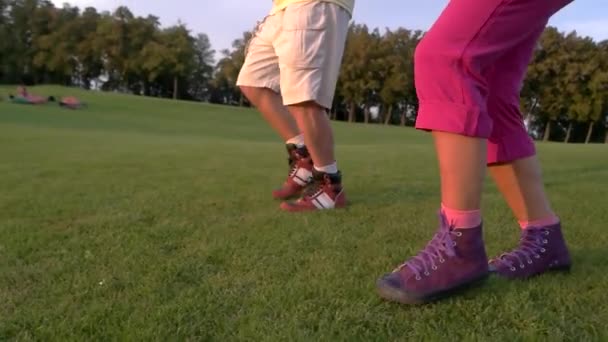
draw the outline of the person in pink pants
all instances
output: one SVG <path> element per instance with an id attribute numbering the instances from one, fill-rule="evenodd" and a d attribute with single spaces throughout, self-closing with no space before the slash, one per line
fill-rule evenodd
<path id="1" fill-rule="evenodd" d="M 485 279 L 492 272 L 510 279 L 524 279 L 554 270 L 568 270 L 572 263 L 561 229 L 560 219 L 552 210 L 546 196 L 533 142 L 527 134 L 519 107 L 519 95 L 527 68 L 538 40 L 552 15 L 569 4 L 573 0 L 451 0 L 438 19 L 417 47 L 415 57 L 415 82 L 420 105 L 416 127 L 433 133 L 441 176 L 441 194 L 440 227 L 434 237 L 421 252 L 378 280 L 377 287 L 381 297 L 406 304 L 426 303 L 443 297 L 459 289 Z M 512 210 L 522 229 L 520 243 L 515 249 L 488 261 L 482 236 L 481 193 L 487 168 Z"/>

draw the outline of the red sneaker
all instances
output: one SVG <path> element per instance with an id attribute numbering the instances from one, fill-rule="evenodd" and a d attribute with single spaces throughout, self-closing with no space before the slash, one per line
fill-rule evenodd
<path id="1" fill-rule="evenodd" d="M 285 211 L 296 212 L 342 208 L 346 206 L 346 199 L 344 191 L 341 184 L 341 173 L 329 174 L 313 170 L 313 182 L 305 192 L 301 198 L 296 201 L 290 202 L 283 202 L 280 207 Z"/>
<path id="2" fill-rule="evenodd" d="M 273 191 L 273 197 L 276 199 L 284 200 L 299 196 L 304 188 L 309 185 L 312 181 L 313 162 L 305 146 L 299 147 L 289 143 L 286 147 L 289 156 L 288 160 L 290 169 L 287 179 L 281 188 Z"/>

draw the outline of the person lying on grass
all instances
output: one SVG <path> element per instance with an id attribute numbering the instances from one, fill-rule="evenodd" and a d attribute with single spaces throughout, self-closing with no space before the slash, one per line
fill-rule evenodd
<path id="1" fill-rule="evenodd" d="M 44 104 L 50 101 L 51 101 L 51 97 L 47 98 L 39 97 L 41 96 L 27 97 L 27 98 L 22 96 L 9 94 L 9 99 L 12 103 L 19 104 L 26 104 L 35 105 Z"/>
<path id="2" fill-rule="evenodd" d="M 73 96 L 68 96 L 61 98 L 59 102 L 60 107 L 61 107 L 69 109 L 79 109 L 85 107 L 86 107 L 86 103 L 83 102 Z"/>
<path id="3" fill-rule="evenodd" d="M 40 104 L 44 104 L 50 101 L 52 101 L 52 97 L 46 98 L 38 95 L 30 94 L 24 86 L 18 86 L 17 89 L 17 96 L 9 95 L 9 97 L 13 103 L 22 104 L 31 104 L 35 105 Z"/>

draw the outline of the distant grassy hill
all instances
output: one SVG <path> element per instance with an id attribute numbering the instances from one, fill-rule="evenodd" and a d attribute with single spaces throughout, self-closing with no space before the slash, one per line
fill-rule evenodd
<path id="1" fill-rule="evenodd" d="M 357 341 L 417 340 L 606 340 L 608 315 L 608 246 L 606 196 L 608 185 L 608 152 L 603 145 L 540 144 L 539 149 L 552 202 L 563 219 L 575 262 L 572 275 L 547 275 L 524 283 L 493 279 L 479 290 L 429 306 L 410 308 L 380 302 L 374 292 L 375 279 L 421 248 L 434 232 L 439 199 L 437 173 L 430 136 L 409 128 L 336 123 L 337 152 L 351 206 L 343 211 L 292 216 L 279 211 L 269 192 L 281 183 L 287 171 L 283 145 L 254 110 L 53 87 L 36 87 L 29 90 L 40 95 L 75 95 L 89 103 L 89 108 L 77 111 L 63 110 L 55 104 L 28 106 L 0 102 L 0 340 L 291 340 Z M 493 255 L 517 243 L 519 229 L 491 182 L 483 203 L 489 254 Z M 0 87 L 0 96 L 14 91 L 14 87 Z"/>

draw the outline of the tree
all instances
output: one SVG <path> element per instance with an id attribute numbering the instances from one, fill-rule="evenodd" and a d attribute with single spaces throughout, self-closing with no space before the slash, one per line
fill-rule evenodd
<path id="1" fill-rule="evenodd" d="M 97 55 L 101 56 L 104 66 L 104 71 L 109 80 L 103 85 L 108 89 L 121 89 L 125 91 L 130 90 L 130 68 L 133 62 L 134 52 L 138 52 L 130 42 L 130 40 L 133 36 L 130 32 L 135 17 L 127 7 L 121 6 L 116 9 L 111 15 L 103 15 L 98 24 L 94 46 Z"/>
<path id="2" fill-rule="evenodd" d="M 210 85 L 213 76 L 214 66 L 214 56 L 215 52 L 212 48 L 209 38 L 206 34 L 199 34 L 194 42 L 194 52 L 193 71 L 190 75 L 188 82 L 190 86 L 188 90 L 190 96 L 195 99 L 205 101 L 209 99 Z"/>
<path id="3" fill-rule="evenodd" d="M 590 105 L 589 112 L 589 122 L 588 131 L 586 136 L 585 143 L 589 143 L 592 135 L 594 125 L 602 120 L 608 119 L 608 54 L 598 54 L 596 61 L 598 68 L 597 70 L 601 70 L 593 74 L 588 84 Z"/>
<path id="4" fill-rule="evenodd" d="M 421 36 L 421 31 L 414 32 L 401 28 L 393 32 L 388 29 L 383 37 L 381 44 L 381 51 L 379 79 L 381 86 L 379 93 L 380 98 L 384 107 L 384 123 L 388 124 L 391 122 L 394 106 L 402 102 L 403 107 L 407 107 L 415 96 L 413 61 L 415 48 Z M 402 114 L 406 108 L 402 108 Z"/>
<path id="5" fill-rule="evenodd" d="M 34 15 L 38 21 L 46 23 L 43 28 L 38 31 L 34 40 L 35 48 L 35 52 L 33 56 L 33 64 L 44 78 L 48 82 L 65 84 L 69 85 L 73 79 L 77 76 L 78 62 L 76 55 L 77 46 L 79 42 L 84 39 L 81 35 L 82 33 L 78 26 L 78 20 L 80 13 L 78 7 L 72 7 L 66 4 L 63 8 L 58 9 L 51 5 L 47 4 L 38 8 Z"/>
<path id="6" fill-rule="evenodd" d="M 527 79 L 528 84 L 526 88 L 530 93 L 526 94 L 536 100 L 528 100 L 531 101 L 539 101 L 535 106 L 538 110 L 537 115 L 546 122 L 543 138 L 545 141 L 549 140 L 553 122 L 562 118 L 566 115 L 571 102 L 569 98 L 559 95 L 563 86 L 568 83 L 563 76 L 566 72 L 567 64 L 565 63 L 567 58 L 564 54 L 564 40 L 563 35 L 553 28 L 549 28 L 543 34 L 540 41 L 540 45 L 536 52 L 533 62 L 528 70 Z"/>
<path id="7" fill-rule="evenodd" d="M 6 81 L 7 75 L 10 72 L 8 67 L 9 49 L 10 45 L 9 36 L 9 24 L 6 12 L 8 8 L 8 0 L 0 0 L 0 82 Z"/>
<path id="8" fill-rule="evenodd" d="M 184 77 L 192 70 L 196 52 L 194 46 L 194 39 L 190 36 L 189 32 L 185 26 L 181 24 L 168 28 L 162 31 L 162 41 L 168 50 L 169 51 L 168 58 L 165 62 L 169 72 L 172 76 L 173 80 L 173 98 L 178 99 L 178 85 L 179 79 Z"/>
<path id="9" fill-rule="evenodd" d="M 371 93 L 379 88 L 379 83 L 373 69 L 378 66 L 378 63 L 372 63 L 374 56 L 378 51 L 379 45 L 378 33 L 374 32 L 370 33 L 367 26 L 353 23 L 349 29 L 347 41 L 345 48 L 342 66 L 339 78 L 339 90 L 340 94 L 348 104 L 348 121 L 353 123 L 356 119 L 356 110 L 363 105 L 367 108 L 366 103 Z M 367 109 L 366 111 L 366 121 L 367 119 Z"/>
<path id="10" fill-rule="evenodd" d="M 68 5 L 56 8 L 49 0 L 0 0 L 0 83 L 57 83 L 88 88 L 94 85 L 106 90 L 121 91 L 140 95 L 177 98 L 235 105 L 247 104 L 236 83 L 252 33 L 247 31 L 234 41 L 231 48 L 222 51 L 220 60 L 216 63 L 208 35 L 191 33 L 184 24 L 161 28 L 158 16 L 136 16 L 124 5 L 111 12 L 99 12 L 91 6 L 83 9 Z M 561 140 L 565 142 L 591 142 L 599 139 L 608 129 L 608 41 L 596 42 L 575 32 L 565 34 L 552 27 L 547 27 L 530 64 L 520 97 L 526 124 L 531 135 L 546 140 Z M 379 122 L 404 125 L 414 119 L 418 105 L 414 81 L 413 57 L 415 49 L 424 32 L 400 28 L 381 31 L 354 22 L 350 27 L 331 112 L 332 119 L 371 122 L 372 109 L 379 109 Z"/>
<path id="11" fill-rule="evenodd" d="M 389 30 L 387 30 L 380 44 L 381 54 L 378 76 L 381 85 L 379 93 L 379 96 L 383 106 L 383 119 L 385 124 L 389 124 L 393 113 L 393 107 L 404 94 L 408 86 L 408 76 L 406 72 L 408 62 L 407 57 L 407 41 L 402 40 L 409 38 L 409 32 L 394 33 Z"/>
<path id="12" fill-rule="evenodd" d="M 232 44 L 232 50 L 223 49 L 221 52 L 223 56 L 219 61 L 216 68 L 213 84 L 216 92 L 216 102 L 220 102 L 226 104 L 233 104 L 238 103 L 241 107 L 244 103 L 244 99 L 241 93 L 236 86 L 238 75 L 245 59 L 246 47 L 252 36 L 252 32 L 244 32 L 242 38 L 236 39 Z"/>
<path id="13" fill-rule="evenodd" d="M 44 28 L 47 18 L 44 18 L 44 11 L 36 11 L 41 4 L 36 0 L 10 0 L 8 3 L 8 14 L 11 24 L 8 30 L 7 45 L 10 46 L 10 53 L 6 61 L 11 74 L 10 80 L 14 82 L 35 82 L 39 79 L 33 64 L 33 56 L 36 51 L 34 42 L 38 35 L 48 33 L 48 28 Z"/>
<path id="14" fill-rule="evenodd" d="M 525 109 L 527 123 L 533 130 L 536 123 L 544 123 L 544 130 L 543 139 L 548 140 L 559 132 L 565 142 L 569 142 L 577 137 L 577 131 L 579 124 L 586 124 L 587 131 L 585 141 L 590 141 L 595 124 L 603 119 L 602 113 L 605 109 L 603 72 L 606 68 L 605 62 L 606 58 L 600 56 L 602 45 L 596 43 L 588 37 L 580 37 L 574 32 L 565 35 L 550 26 L 542 35 L 540 45 L 528 70 L 528 74 L 522 90 L 522 105 Z"/>
<path id="15" fill-rule="evenodd" d="M 589 100 L 590 90 L 588 85 L 595 72 L 596 64 L 593 59 L 595 51 L 593 40 L 580 38 L 574 32 L 565 37 L 563 55 L 567 60 L 567 67 L 563 74 L 563 92 L 565 92 L 570 102 L 567 115 L 568 125 L 567 133 L 564 142 L 568 142 L 571 134 L 573 121 L 581 122 L 585 122 L 589 121 L 592 109 Z"/>
<path id="16" fill-rule="evenodd" d="M 86 89 L 90 88 L 92 81 L 100 77 L 103 72 L 103 61 L 102 56 L 95 48 L 96 31 L 102 17 L 95 8 L 90 7 L 85 8 L 78 20 L 77 29 L 80 33 L 82 39 L 76 43 L 75 55 L 78 65 L 77 69 L 78 74 L 79 84 Z"/>

